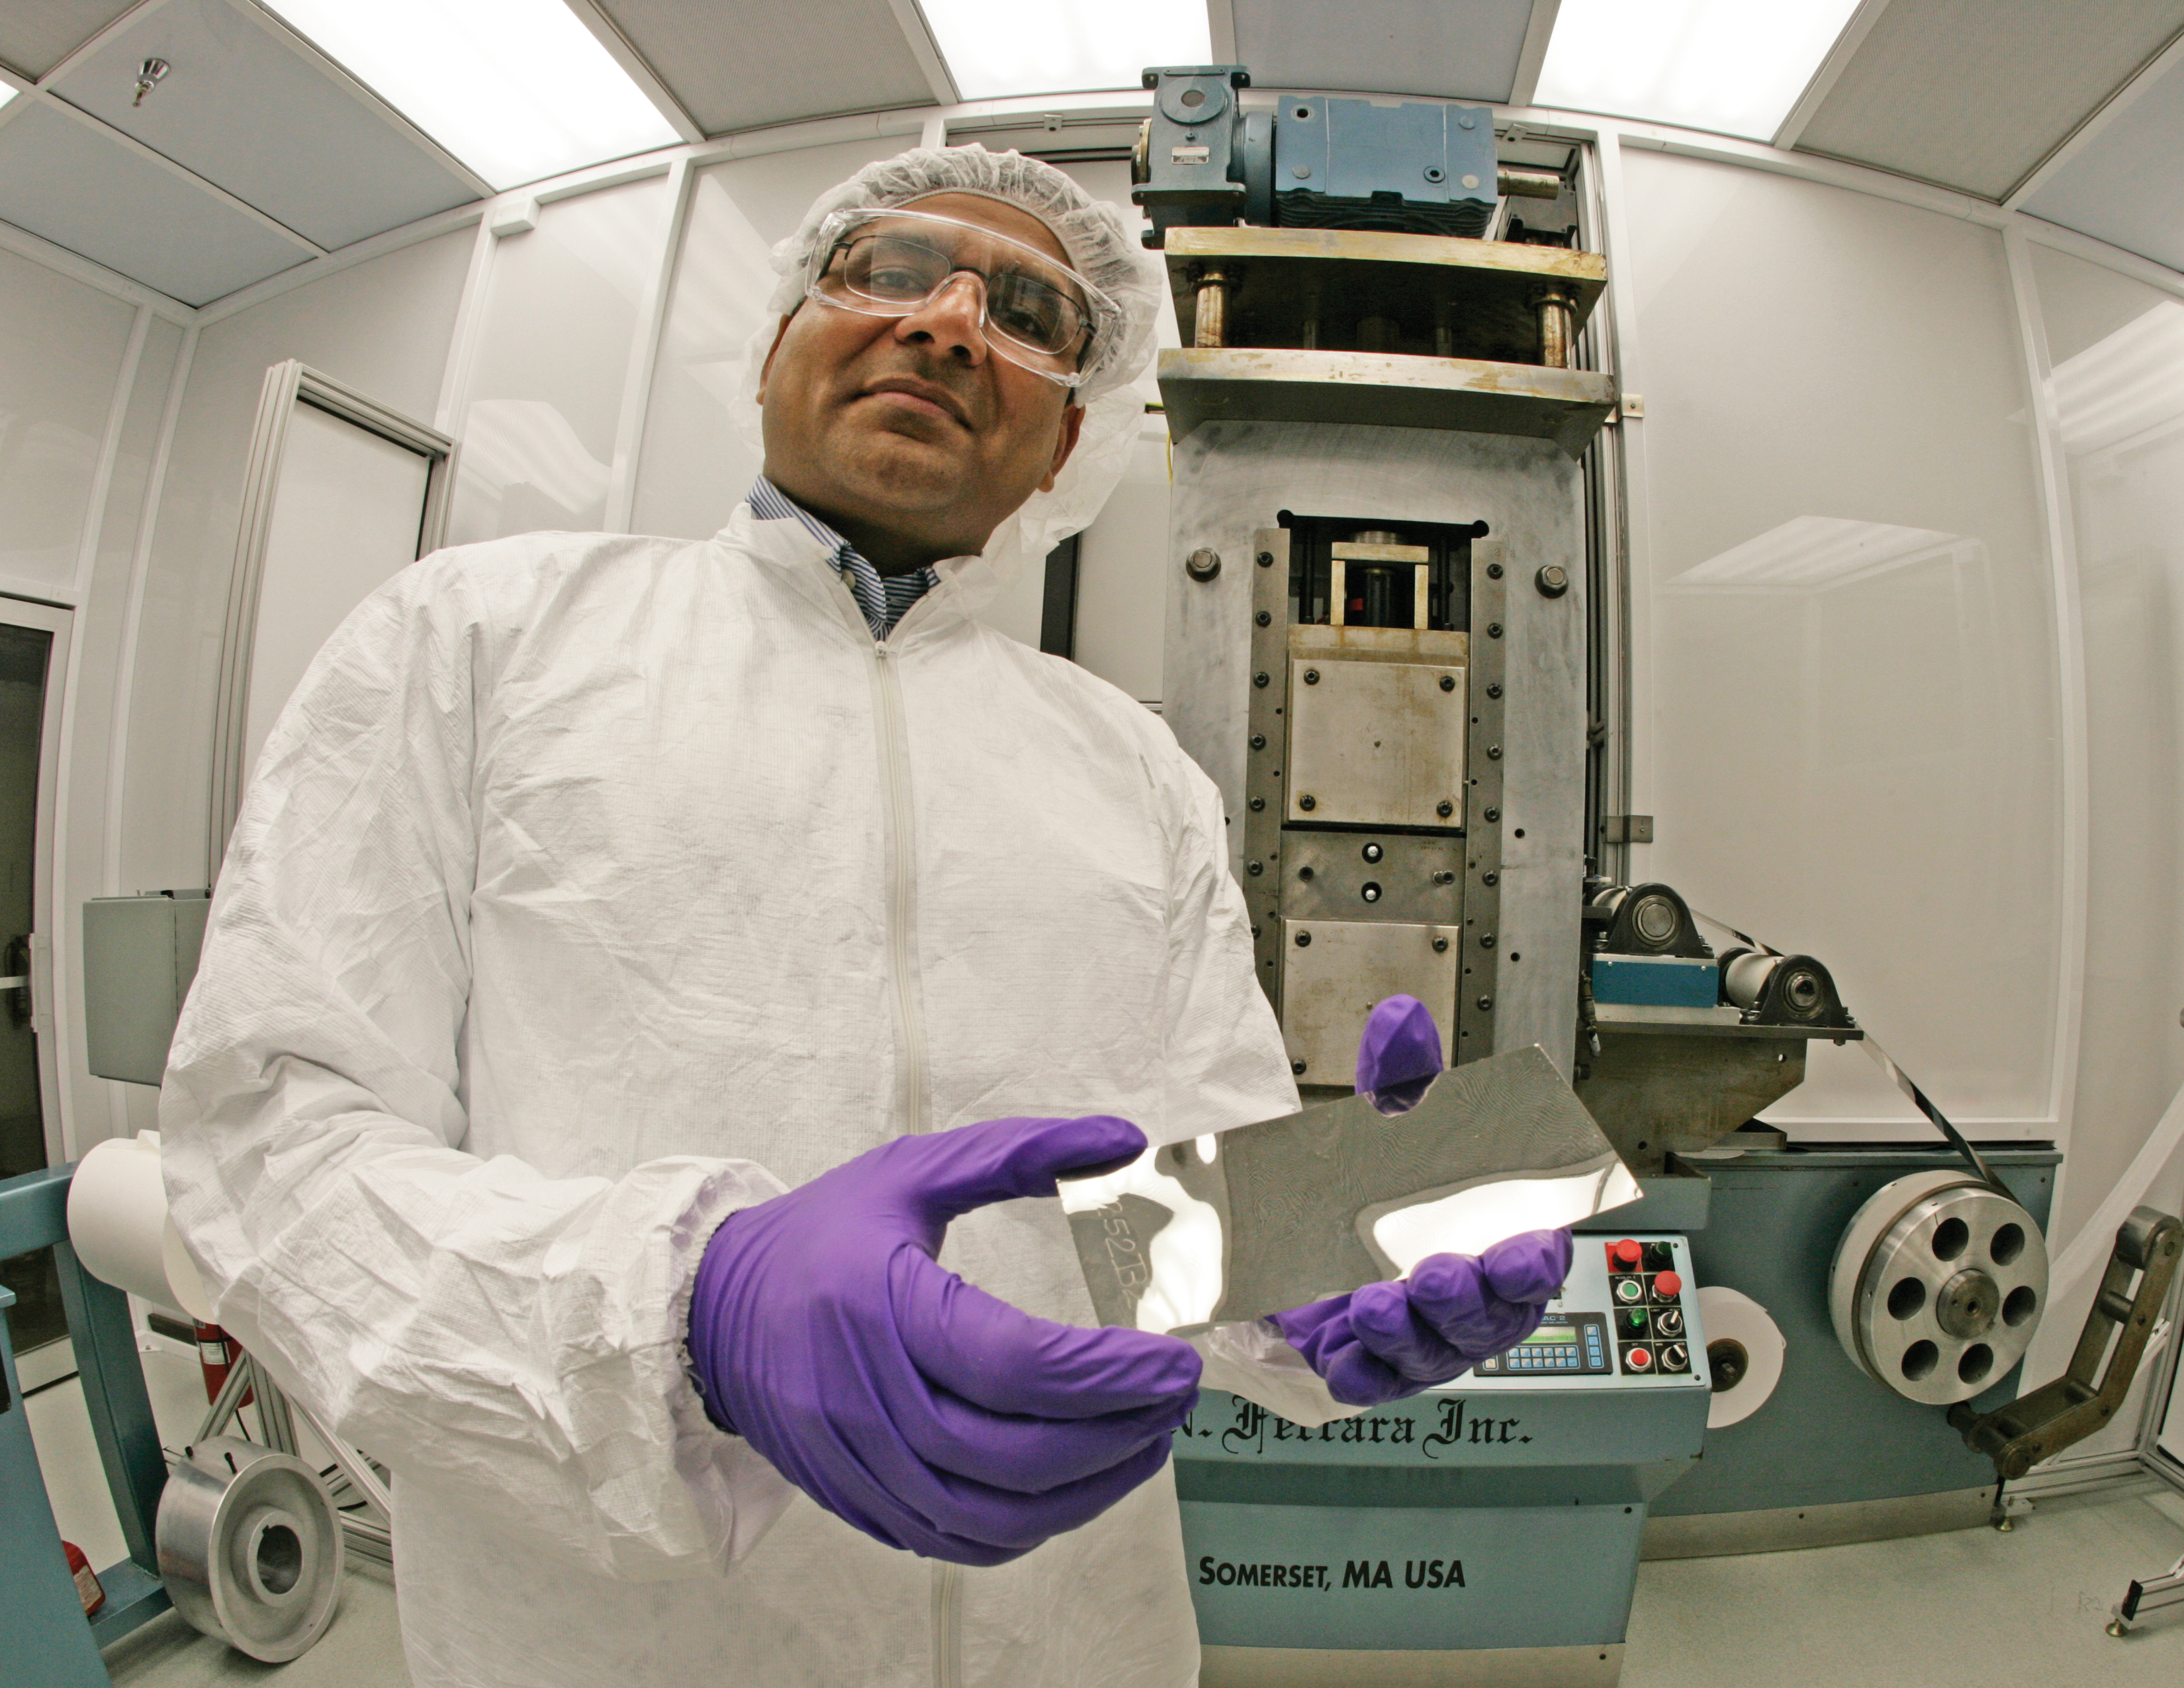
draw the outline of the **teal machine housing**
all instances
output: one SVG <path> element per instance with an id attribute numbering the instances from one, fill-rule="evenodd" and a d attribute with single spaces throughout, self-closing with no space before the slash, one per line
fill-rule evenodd
<path id="1" fill-rule="evenodd" d="M 1176 1438 L 1175 1461 L 1188 1570 L 1201 1630 L 1205 1688 L 1295 1683 L 1437 1684 L 1504 1681 L 1612 1684 L 1617 1676 L 1646 1519 L 1655 1498 L 1691 1470 L 1701 1456 L 1710 1389 L 1689 1284 L 1691 1245 L 1682 1235 L 1632 1231 L 1580 1236 L 1570 1278 L 1534 1340 L 1446 1388 L 1313 1429 L 1292 1424 L 1237 1396 L 1210 1391 Z M 1625 1240 L 1639 1246 L 1638 1270 L 1620 1272 L 1609 1251 Z M 1664 1273 L 1678 1294 L 1654 1290 Z"/>

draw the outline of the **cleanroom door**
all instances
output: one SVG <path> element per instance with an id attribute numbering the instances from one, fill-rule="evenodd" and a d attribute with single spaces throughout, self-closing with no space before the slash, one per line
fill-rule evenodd
<path id="1" fill-rule="evenodd" d="M 221 696 L 213 762 L 211 878 L 214 880 L 248 778 L 276 720 L 320 649 L 352 610 L 381 584 L 440 543 L 453 440 L 292 360 L 269 369 L 261 398 L 222 659 Z"/>
<path id="2" fill-rule="evenodd" d="M 53 1033 L 51 950 L 48 919 L 52 786 L 70 611 L 0 597 L 0 1179 L 35 1172 L 53 1164 L 60 1151 Z M 52 1253 L 44 1250 L 0 1262 L 0 1280 L 20 1298 L 6 1316 L 18 1356 L 67 1334 Z"/>
<path id="3" fill-rule="evenodd" d="M 317 651 L 359 602 L 418 556 L 432 459 L 300 400 L 290 421 L 269 532 L 255 627 L 244 734 L 245 780 L 272 726 Z"/>

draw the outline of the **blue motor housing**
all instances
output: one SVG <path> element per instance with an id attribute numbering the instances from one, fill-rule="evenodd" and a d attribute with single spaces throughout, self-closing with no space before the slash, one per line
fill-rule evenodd
<path id="1" fill-rule="evenodd" d="M 1313 96 L 1285 99 L 1278 109 L 1273 129 L 1275 221 L 1281 226 L 1333 227 L 1472 238 L 1484 237 L 1496 209 L 1497 159 L 1491 111 L 1485 108 L 1424 102 L 1379 102 L 1367 98 Z"/>
<path id="2" fill-rule="evenodd" d="M 1284 96 L 1270 111 L 1243 112 L 1239 97 L 1251 79 L 1240 64 L 1150 67 L 1143 75 L 1156 100 L 1134 159 L 1132 199 L 1145 209 L 1153 226 L 1146 244 L 1162 246 L 1168 227 L 1245 225 L 1379 231 L 1473 238 L 1486 236 L 1497 204 L 1498 163 L 1491 109 L 1482 106 L 1313 95 Z"/>

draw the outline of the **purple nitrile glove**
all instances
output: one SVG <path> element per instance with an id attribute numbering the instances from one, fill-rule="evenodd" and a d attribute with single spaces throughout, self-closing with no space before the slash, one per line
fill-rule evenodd
<path id="1" fill-rule="evenodd" d="M 775 1199 L 731 1215 L 709 1241 L 694 1283 L 688 1349 L 699 1392 L 716 1422 L 743 1437 L 814 1501 L 878 1540 L 925 1556 L 983 1567 L 1002 1563 L 1096 1516 L 1160 1469 L 1176 1429 L 1195 1401 L 1201 1362 L 1185 1342 L 1127 1329 L 1085 1329 L 1034 1318 L 967 1284 L 934 1262 L 949 1222 L 974 1208 L 1006 1199 L 1055 1195 L 1056 1173 L 1112 1167 L 1144 1150 L 1144 1134 L 1121 1118 L 1075 1119 L 1005 1119 L 887 1143 Z"/>
<path id="2" fill-rule="evenodd" d="M 1352 1407 L 1374 1407 L 1454 1379 L 1480 1359 L 1504 1352 L 1538 1327 L 1546 1304 L 1567 1276 L 1573 1253 L 1569 1231 L 1527 1232 L 1489 1246 L 1479 1257 L 1442 1253 L 1420 1262 L 1407 1279 L 1380 1283 L 1273 1316 L 1272 1323 L 1326 1382 L 1334 1400 Z"/>
<path id="3" fill-rule="evenodd" d="M 1524 1233 L 1491 1245 L 1479 1256 L 1440 1254 L 1420 1262 L 1405 1279 L 1380 1283 L 1273 1316 L 1271 1322 L 1327 1383 L 1332 1396 L 1348 1406 L 1373 1407 L 1452 1379 L 1480 1359 L 1503 1352 L 1535 1329 L 1570 1268 L 1573 1240 L 1568 1230 Z M 1396 994 L 1375 1006 L 1361 1039 L 1356 1087 L 1383 1116 L 1397 1117 L 1418 1106 L 1441 1069 L 1440 1039 L 1429 1011 L 1416 998 Z"/>
<path id="4" fill-rule="evenodd" d="M 1429 1009 L 1415 997 L 1398 994 L 1380 1001 L 1369 1014 L 1360 1043 L 1355 1086 L 1383 1116 L 1396 1117 L 1417 1106 L 1442 1069 L 1441 1040 Z"/>

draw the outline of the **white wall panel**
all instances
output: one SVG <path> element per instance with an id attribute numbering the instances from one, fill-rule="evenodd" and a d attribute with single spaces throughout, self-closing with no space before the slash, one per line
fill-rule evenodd
<path id="1" fill-rule="evenodd" d="M 155 1125 L 148 1106 L 139 1121 L 130 1123 L 121 1094 L 135 1089 L 148 1100 L 156 1093 L 92 1078 L 86 1065 L 79 942 L 81 902 L 114 891 L 113 847 L 120 829 L 109 824 L 125 671 L 135 569 L 150 510 L 164 421 L 185 337 L 179 326 L 154 318 L 149 324 L 118 436 L 91 569 L 75 616 L 76 654 L 70 665 L 65 788 L 61 791 L 56 855 L 56 987 L 66 1032 L 63 1084 L 67 1153 L 73 1158 L 109 1134 Z"/>
<path id="2" fill-rule="evenodd" d="M 66 594 L 73 588 L 102 445 L 135 314 L 127 304 L 8 253 L 0 251 L 0 590 Z"/>
<path id="3" fill-rule="evenodd" d="M 222 634 L 252 429 L 265 369 L 291 356 L 421 421 L 433 415 L 474 237 L 464 228 L 306 284 L 203 330 L 177 423 L 148 574 L 132 678 L 119 889 L 124 891 L 197 886 L 203 882 L 213 723 Z"/>
<path id="4" fill-rule="evenodd" d="M 1852 1011 L 1943 1106 L 1979 1134 L 2048 1136 L 2063 957 L 2060 721 L 2050 572 L 2036 499 L 2027 393 L 2001 242 L 1996 232 L 1900 204 L 1752 170 L 1653 153 L 1624 153 L 1630 265 L 1644 362 L 1651 560 L 1652 670 L 1636 703 L 1650 717 L 1658 839 L 1643 871 L 1679 887 L 1699 908 L 1830 966 Z M 1768 1115 L 1808 1135 L 1931 1135 L 1855 1052 L 1819 1045 L 1808 1084 Z"/>
<path id="5" fill-rule="evenodd" d="M 667 236 L 668 181 L 659 175 L 546 203 L 533 230 L 501 238 L 492 259 L 464 405 L 452 431 L 461 443 L 447 541 L 460 543 L 541 530 L 596 531 L 604 527 L 624 395 L 638 320 Z"/>
<path id="6" fill-rule="evenodd" d="M 2086 994 L 2071 1157 L 2062 1187 L 2059 1234 L 2070 1236 L 2115 1184 L 2184 1083 L 2184 304 L 2067 255 L 2034 247 L 2033 270 L 2053 366 L 2047 396 L 2069 467 L 2086 657 L 2089 858 Z"/>

